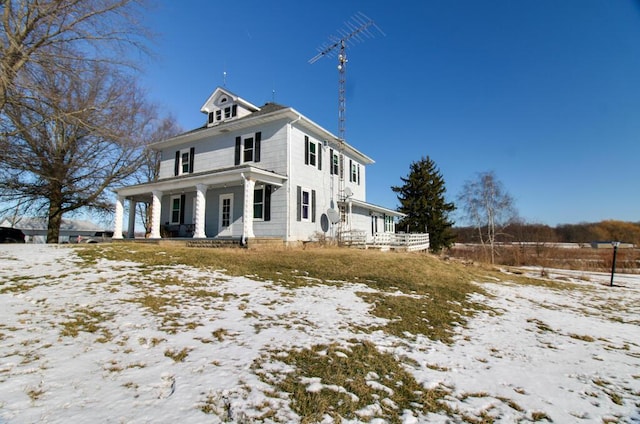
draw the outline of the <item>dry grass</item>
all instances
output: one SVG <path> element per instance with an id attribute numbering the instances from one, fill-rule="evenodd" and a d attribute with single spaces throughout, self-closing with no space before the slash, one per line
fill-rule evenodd
<path id="1" fill-rule="evenodd" d="M 262 359 L 254 364 L 255 371 L 264 381 L 274 386 L 277 390 L 290 394 L 291 408 L 302 417 L 302 422 L 322 422 L 328 415 L 339 422 L 343 419 L 352 420 L 378 418 L 394 423 L 401 422 L 401 417 L 406 409 L 422 414 L 429 412 L 443 412 L 450 414 L 454 413 L 443 400 L 450 392 L 444 388 L 427 389 L 420 385 L 391 354 L 379 352 L 371 342 L 351 341 L 349 345 L 317 345 L 310 348 L 285 352 L 274 352 L 272 356 Z M 293 367 L 294 371 L 275 375 L 260 368 L 263 362 L 271 363 L 279 361 Z M 365 412 L 372 404 L 377 406 Z"/>
<path id="2" fill-rule="evenodd" d="M 259 250 L 191 248 L 172 246 L 114 244 L 89 246 L 79 249 L 78 253 L 89 262 L 102 257 L 114 260 L 125 260 L 139 262 L 142 270 L 169 265 L 188 265 L 205 269 L 224 270 L 225 274 L 233 276 L 249 276 L 254 279 L 268 280 L 292 290 L 312 284 L 329 284 L 360 283 L 380 292 L 380 294 L 360 293 L 362 298 L 373 305 L 373 314 L 390 320 L 384 330 L 397 336 L 412 338 L 419 333 L 436 340 L 450 342 L 456 327 L 465 325 L 467 319 L 477 312 L 486 309 L 484 305 L 469 300 L 471 294 L 485 294 L 481 287 L 472 281 L 497 280 L 505 276 L 488 267 L 468 266 L 452 261 L 444 261 L 432 255 L 413 253 L 395 253 L 334 248 Z M 176 300 L 150 293 L 135 300 L 154 313 L 166 313 Z M 168 281 L 154 281 L 156 286 L 178 285 L 192 293 L 199 283 L 172 279 Z M 216 296 L 215 292 L 205 292 L 200 287 L 197 292 L 201 295 Z M 512 280 L 527 280 L 520 276 L 508 276 Z"/>

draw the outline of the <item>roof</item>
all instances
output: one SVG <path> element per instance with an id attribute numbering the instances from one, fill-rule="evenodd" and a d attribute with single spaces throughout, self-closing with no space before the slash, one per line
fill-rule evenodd
<path id="1" fill-rule="evenodd" d="M 376 212 L 383 213 L 387 215 L 398 217 L 402 218 L 406 216 L 406 214 L 387 208 L 373 204 L 363 201 L 350 198 L 352 199 L 348 199 L 343 203 L 347 203 L 349 202 L 354 205 L 360 207 Z"/>
<path id="2" fill-rule="evenodd" d="M 212 126 L 205 125 L 178 135 L 171 138 L 150 144 L 150 147 L 157 150 L 197 140 L 206 136 L 214 136 L 245 128 L 253 125 L 270 122 L 279 119 L 288 119 L 312 133 L 322 140 L 326 140 L 331 146 L 355 157 L 365 164 L 373 164 L 374 160 L 358 150 L 291 107 L 286 106 L 271 102 L 269 102 L 247 115 L 236 119 L 226 120 Z"/>

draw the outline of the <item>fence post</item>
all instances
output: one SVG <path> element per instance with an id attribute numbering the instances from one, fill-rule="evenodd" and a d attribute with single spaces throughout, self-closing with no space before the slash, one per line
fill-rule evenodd
<path id="1" fill-rule="evenodd" d="M 613 247 L 613 259 L 612 264 L 611 277 L 610 286 L 613 287 L 614 276 L 616 264 L 616 259 L 618 246 L 620 245 L 620 242 L 616 241 L 612 241 L 614 242 L 611 242 Z"/>

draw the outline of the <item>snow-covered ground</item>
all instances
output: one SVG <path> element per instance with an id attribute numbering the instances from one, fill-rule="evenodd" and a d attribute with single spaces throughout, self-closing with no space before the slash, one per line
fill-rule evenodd
<path id="1" fill-rule="evenodd" d="M 469 417 L 488 415 L 500 422 L 547 419 L 557 423 L 578 422 L 640 422 L 640 276 L 616 274 L 615 287 L 608 287 L 609 275 L 552 270 L 549 277 L 579 284 L 573 291 L 498 282 L 480 282 L 491 296 L 476 298 L 501 313 L 481 313 L 460 329 L 455 343 L 450 346 L 420 337 L 414 342 L 400 340 L 381 331 L 355 334 L 351 328 L 383 322 L 369 313 L 370 307 L 356 292 L 373 291 L 363 284 L 315 285 L 294 289 L 241 277 L 227 277 L 223 271 L 177 266 L 142 268 L 136 264 L 102 260 L 94 264 L 85 264 L 69 247 L 38 245 L 1 245 L 0 250 L 0 423 L 152 423 L 251 422 L 267 408 L 273 408 L 277 422 L 296 422 L 300 420 L 283 397 L 268 396 L 274 389 L 259 379 L 251 366 L 268 351 L 344 341 L 355 338 L 372 341 L 379 349 L 412 360 L 411 374 L 427 388 L 443 384 L 453 391 L 447 402 Z M 406 410 L 404 422 L 448 422 L 449 416 L 420 416 Z M 192 286 L 172 286 L 172 279 L 194 282 Z M 311 377 L 309 390 L 317 390 L 321 382 Z"/>

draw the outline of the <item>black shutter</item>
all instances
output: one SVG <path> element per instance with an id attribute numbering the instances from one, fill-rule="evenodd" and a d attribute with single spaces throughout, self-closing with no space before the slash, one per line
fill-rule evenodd
<path id="1" fill-rule="evenodd" d="M 330 165 L 329 163 L 330 169 L 330 175 L 333 175 L 334 168 L 333 165 L 333 155 L 334 157 L 333 149 L 330 149 L 329 151 L 330 155 L 329 153 Z"/>
<path id="2" fill-rule="evenodd" d="M 348 169 L 349 175 L 349 181 L 352 182 L 353 182 L 353 175 L 352 171 L 353 163 L 351 159 L 349 161 L 349 171 Z"/>
<path id="3" fill-rule="evenodd" d="M 264 221 L 270 221 L 271 198 L 272 185 L 267 185 L 265 186 L 264 201 Z"/>
<path id="4" fill-rule="evenodd" d="M 309 163 L 309 140 L 308 136 L 305 136 L 305 153 L 304 162 L 307 166 Z"/>
<path id="5" fill-rule="evenodd" d="M 189 163 L 189 173 L 193 173 L 194 171 L 194 166 L 195 148 L 193 147 L 190 148 Z"/>
<path id="6" fill-rule="evenodd" d="M 323 152 L 322 145 L 319 141 L 318 146 L 318 169 L 321 170 L 322 170 L 322 160 Z"/>
<path id="7" fill-rule="evenodd" d="M 241 151 L 241 137 L 237 136 L 235 142 L 235 165 L 240 165 Z"/>
<path id="8" fill-rule="evenodd" d="M 179 175 L 179 171 L 180 155 L 180 151 L 176 151 L 175 155 L 174 170 L 174 176 L 175 176 Z"/>
<path id="9" fill-rule="evenodd" d="M 360 165 L 357 165 L 357 184 L 360 185 Z"/>
<path id="10" fill-rule="evenodd" d="M 261 132 L 257 132 L 255 133 L 254 152 L 254 162 L 260 162 L 261 142 Z"/>
<path id="11" fill-rule="evenodd" d="M 232 104 L 232 109 L 231 116 L 234 117 L 237 115 L 237 106 L 235 103 L 233 106 Z"/>
<path id="12" fill-rule="evenodd" d="M 180 198 L 180 219 L 179 223 L 182 224 L 184 224 L 185 212 L 185 196 L 183 193 Z"/>
<path id="13" fill-rule="evenodd" d="M 312 222 L 316 222 L 316 191 L 314 190 L 312 190 L 311 203 L 311 214 Z"/>
<path id="14" fill-rule="evenodd" d="M 302 217 L 302 190 L 301 186 L 297 186 L 297 221 L 301 221 Z"/>

